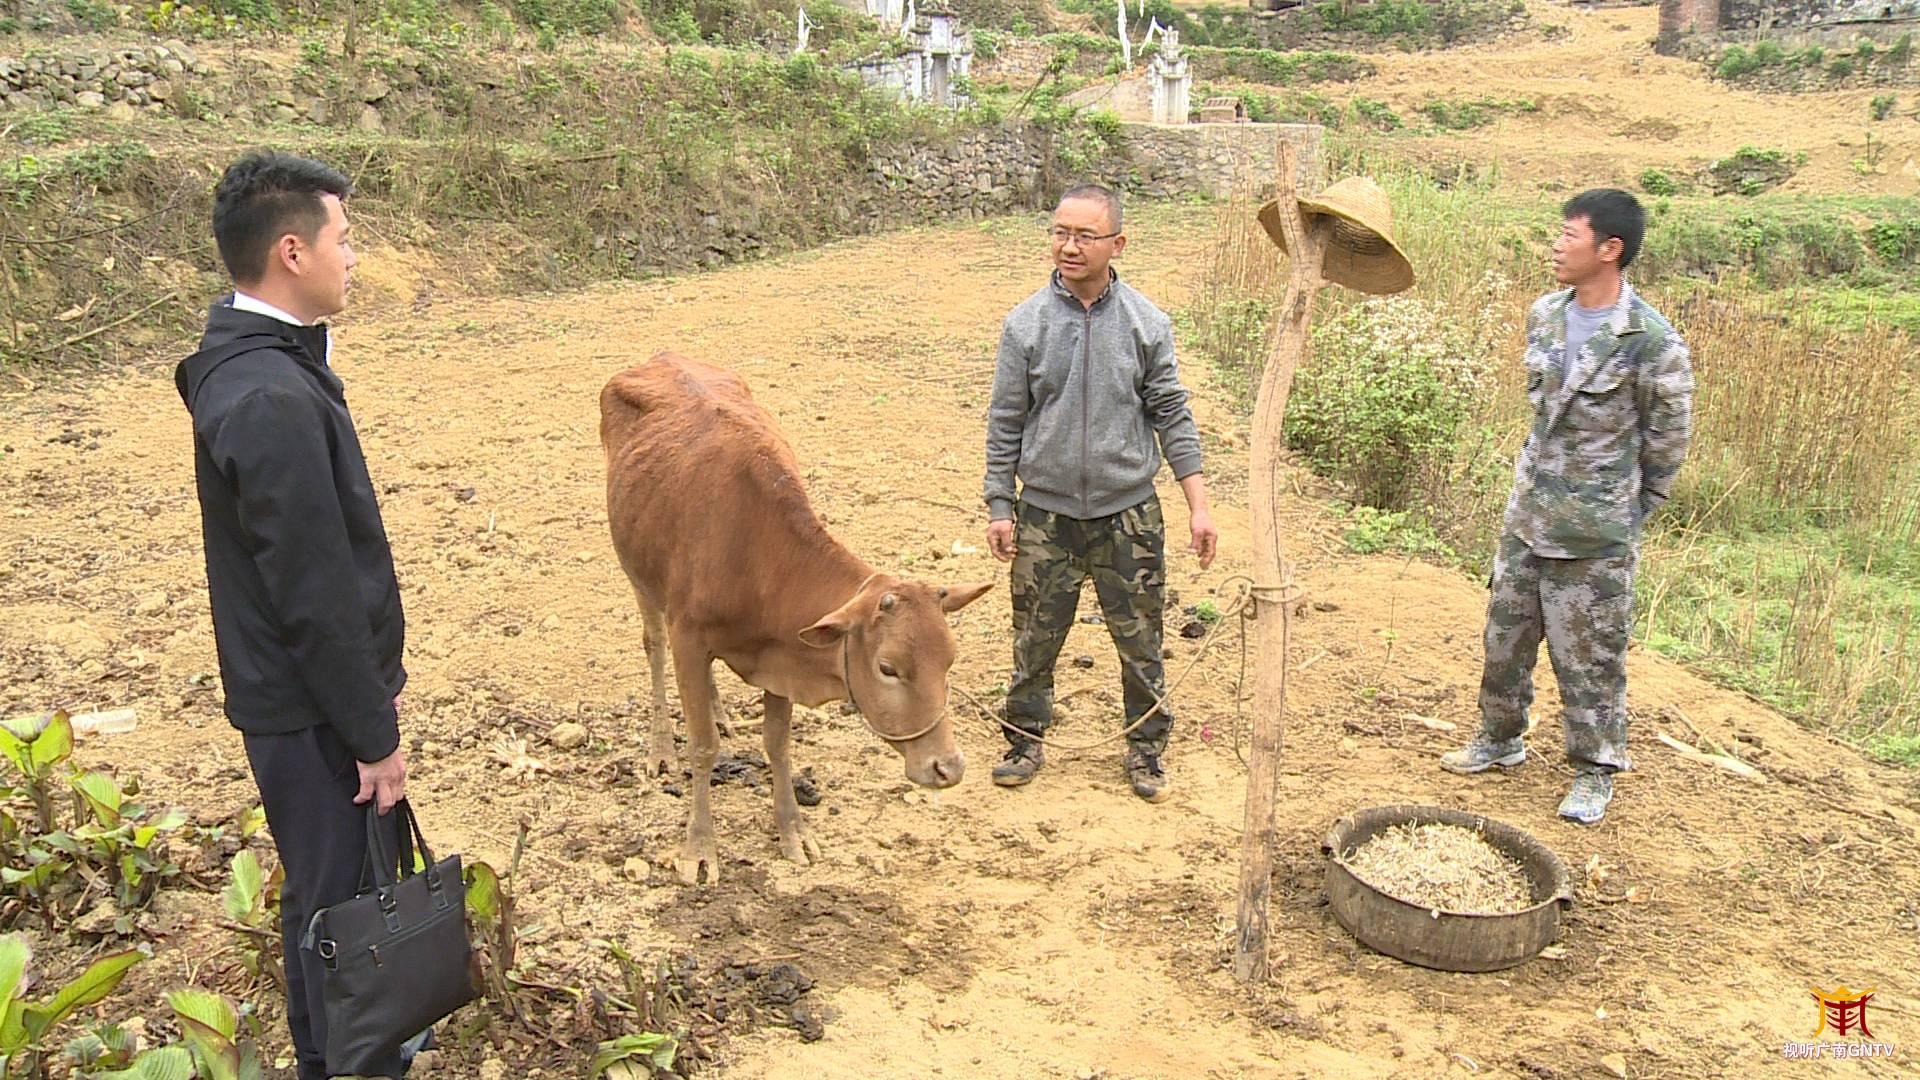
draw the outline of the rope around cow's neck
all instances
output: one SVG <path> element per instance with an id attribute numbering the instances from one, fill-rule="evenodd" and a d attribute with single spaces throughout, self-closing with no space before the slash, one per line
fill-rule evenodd
<path id="1" fill-rule="evenodd" d="M 850 629 L 843 637 L 842 651 L 843 677 L 848 701 L 873 733 L 885 741 L 892 743 L 909 743 L 931 733 L 944 720 L 946 710 L 944 702 L 942 709 L 936 712 L 933 720 L 923 728 L 909 735 L 902 736 L 889 733 L 877 727 L 855 699 L 851 677 L 850 650 L 853 633 Z M 857 596 L 880 575 L 877 571 L 864 579 L 856 589 L 853 595 Z"/>

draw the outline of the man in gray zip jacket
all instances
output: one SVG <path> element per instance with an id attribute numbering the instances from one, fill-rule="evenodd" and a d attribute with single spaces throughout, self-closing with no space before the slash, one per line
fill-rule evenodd
<path id="1" fill-rule="evenodd" d="M 1207 508 L 1199 438 L 1178 374 L 1170 318 L 1116 275 L 1109 264 L 1126 246 L 1119 198 L 1106 187 L 1082 184 L 1061 197 L 1050 232 L 1055 270 L 1048 284 L 1010 312 L 1004 323 L 988 423 L 984 496 L 989 509 L 988 544 L 995 557 L 1011 563 L 1015 667 L 1006 704 L 1010 748 L 992 776 L 1001 787 L 1027 784 L 1045 760 L 1040 738 L 1053 720 L 1053 666 L 1074 622 L 1082 584 L 1091 576 L 1121 663 L 1126 721 L 1131 725 L 1125 767 L 1133 791 L 1154 803 L 1169 794 L 1162 759 L 1173 718 L 1164 705 L 1163 631 L 1165 530 L 1154 482 L 1163 456 L 1183 490 L 1189 507 L 1192 549 L 1205 569 L 1214 559 L 1218 538 Z"/>

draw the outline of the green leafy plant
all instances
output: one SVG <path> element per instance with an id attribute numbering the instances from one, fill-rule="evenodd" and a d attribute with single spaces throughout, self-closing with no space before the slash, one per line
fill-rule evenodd
<path id="1" fill-rule="evenodd" d="M 1874 121 L 1884 121 L 1892 115 L 1897 105 L 1897 97 L 1892 94 L 1876 95 L 1870 102 L 1870 115 Z"/>
<path id="2" fill-rule="evenodd" d="M 1735 193 L 1748 196 L 1756 195 L 1775 187 L 1791 177 L 1799 164 L 1799 158 L 1790 158 L 1784 151 L 1743 146 L 1732 155 L 1712 162 L 1708 169 L 1720 193 Z"/>
<path id="3" fill-rule="evenodd" d="M 30 1002 L 25 997 L 32 952 L 25 938 L 13 932 L 0 937 L 0 1076 L 7 1079 L 44 1076 L 49 1036 L 76 1011 L 105 999 L 115 990 L 131 968 L 149 958 L 144 951 L 131 950 L 102 957 L 48 997 Z"/>
<path id="4" fill-rule="evenodd" d="M 1736 79 L 1760 70 L 1763 66 L 1751 52 L 1739 45 L 1732 45 L 1723 51 L 1715 67 L 1715 74 L 1723 80 Z"/>
<path id="5" fill-rule="evenodd" d="M 1343 531 L 1343 540 L 1349 549 L 1358 554 L 1393 552 L 1415 555 L 1428 555 L 1443 559 L 1452 559 L 1452 549 L 1438 537 L 1431 524 L 1411 511 L 1392 511 L 1363 505 L 1352 507 L 1346 514 L 1349 523 Z"/>
<path id="6" fill-rule="evenodd" d="M 50 146 L 64 142 L 73 137 L 76 126 L 72 113 L 64 111 L 51 111 L 30 114 L 20 119 L 13 127 L 13 133 L 16 140 L 26 145 Z"/>
<path id="7" fill-rule="evenodd" d="M 176 807 L 149 820 L 146 806 L 126 801 L 138 791 L 134 784 L 125 789 L 111 776 L 94 770 L 74 776 L 71 787 L 83 799 L 88 819 L 71 831 L 72 854 L 104 871 L 120 913 L 115 926 L 120 933 L 130 933 L 135 913 L 146 905 L 161 885 L 181 872 L 168 856 L 167 837 L 187 822 L 186 812 Z"/>
<path id="8" fill-rule="evenodd" d="M 1642 189 L 1652 196 L 1671 196 L 1680 193 L 1680 184 L 1668 173 L 1662 169 L 1650 167 L 1641 173 L 1640 182 Z"/>
<path id="9" fill-rule="evenodd" d="M 607 1076 L 616 1080 L 641 1077 L 671 1070 L 678 1046 L 672 1036 L 651 1032 L 624 1035 L 600 1043 L 590 1066 L 590 1077 Z M 647 1073 L 636 1071 L 639 1064 L 647 1067 Z"/>
<path id="10" fill-rule="evenodd" d="M 99 0 L 67 0 L 65 7 L 69 14 L 86 29 L 100 31 L 111 29 L 119 24 L 119 12 L 113 5 Z"/>
<path id="11" fill-rule="evenodd" d="M 1400 510 L 1427 472 L 1441 467 L 1450 458 L 1454 441 L 1487 374 L 1500 320 L 1488 311 L 1484 327 L 1445 314 L 1431 302 L 1410 297 L 1392 297 L 1357 304 L 1314 331 L 1312 359 L 1297 375 L 1284 428 L 1289 446 L 1304 453 L 1314 470 L 1348 487 L 1357 503 Z"/>
<path id="12" fill-rule="evenodd" d="M 1903 67 L 1907 65 L 1912 57 L 1914 36 L 1913 32 L 1907 32 L 1900 36 L 1889 49 L 1886 55 L 1886 60 L 1896 66 Z"/>
<path id="13" fill-rule="evenodd" d="M 239 1038 L 239 1017 L 231 1004 L 221 995 L 197 990 L 181 990 L 168 995 L 167 999 L 180 1026 L 183 1038 L 201 1080 L 261 1080 L 262 1070 L 254 1047 Z M 127 1080 L 146 1080 L 144 1074 L 135 1073 Z"/>
<path id="14" fill-rule="evenodd" d="M 67 1044 L 63 1056 L 73 1065 L 76 1075 L 95 1080 L 188 1080 L 194 1075 L 191 1054 L 183 1047 L 172 1047 L 163 1052 L 144 1054 L 140 1069 L 134 1068 L 139 1039 L 117 1023 L 104 1023 Z"/>
<path id="15" fill-rule="evenodd" d="M 1404 126 L 1404 121 L 1392 108 L 1383 102 L 1363 97 L 1355 97 L 1350 104 L 1354 113 L 1370 126 L 1387 131 L 1397 130 Z"/>
<path id="16" fill-rule="evenodd" d="M 236 854 L 232 864 L 232 876 L 222 895 L 223 910 L 234 929 L 243 967 L 254 980 L 266 976 L 277 991 L 285 991 L 285 977 L 280 954 L 280 896 L 284 881 L 284 869 L 277 864 L 270 875 L 263 873 L 258 858 L 251 849 Z"/>
<path id="17" fill-rule="evenodd" d="M 512 974 L 517 962 L 518 932 L 514 897 L 507 884 L 515 880 L 528 837 L 528 825 L 523 821 L 517 834 L 514 852 L 505 882 L 488 863 L 476 859 L 463 869 L 467 915 L 475 966 L 486 998 L 496 1011 L 512 1016 L 520 1014 L 514 993 L 516 986 Z"/>
<path id="18" fill-rule="evenodd" d="M 71 757 L 73 746 L 73 731 L 69 715 L 62 710 L 34 718 L 19 719 L 0 722 L 0 754 L 13 764 L 24 784 L 24 791 L 34 802 L 40 831 L 46 833 L 54 830 L 54 799 L 57 769 Z"/>
<path id="19" fill-rule="evenodd" d="M 1211 599 L 1204 599 L 1195 606 L 1195 618 L 1204 623 L 1211 625 L 1218 622 L 1223 615 L 1216 602 Z"/>

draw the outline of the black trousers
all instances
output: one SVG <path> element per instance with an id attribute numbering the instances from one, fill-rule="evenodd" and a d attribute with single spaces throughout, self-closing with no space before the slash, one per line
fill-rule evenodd
<path id="1" fill-rule="evenodd" d="M 322 961 L 315 953 L 300 949 L 300 941 L 315 911 L 355 897 L 366 861 L 366 806 L 353 804 L 360 785 L 354 757 L 332 728 L 324 725 L 284 734 L 244 736 L 244 745 L 285 874 L 281 898 L 285 967 L 288 990 L 287 1016 L 297 1059 L 299 1080 L 328 1080 L 324 1056 L 327 1033 L 323 1002 Z M 398 1047 L 388 1067 L 361 1074 L 400 1078 L 406 1072 Z M 390 813 L 382 822 L 391 851 L 399 852 L 398 817 Z"/>

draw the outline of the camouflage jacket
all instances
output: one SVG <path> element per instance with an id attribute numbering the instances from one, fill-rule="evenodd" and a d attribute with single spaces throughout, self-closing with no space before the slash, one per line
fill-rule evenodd
<path id="1" fill-rule="evenodd" d="M 1505 510 L 1504 528 L 1544 558 L 1595 558 L 1625 555 L 1635 548 L 1643 521 L 1666 499 L 1689 445 L 1693 383 L 1689 349 L 1674 328 L 1623 281 L 1621 295 L 1611 317 L 1566 366 L 1566 311 L 1574 296 L 1571 289 L 1548 294 L 1532 305 L 1527 321 L 1527 392 L 1534 411 L 1533 426 L 1516 462 L 1515 482 Z"/>

